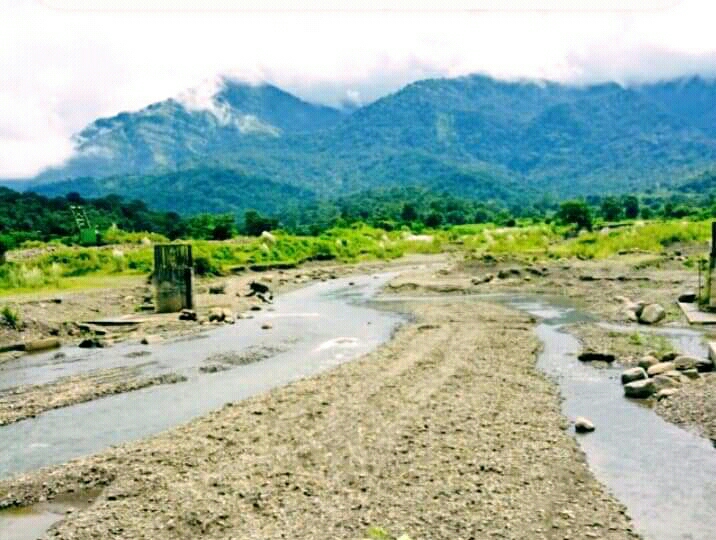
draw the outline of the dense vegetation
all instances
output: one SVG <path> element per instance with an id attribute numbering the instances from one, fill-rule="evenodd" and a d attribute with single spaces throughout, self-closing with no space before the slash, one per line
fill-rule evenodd
<path id="1" fill-rule="evenodd" d="M 217 95 L 215 112 L 186 108 L 174 99 L 155 104 L 142 110 L 96 121 L 79 134 L 79 153 L 63 167 L 43 173 L 36 182 L 63 181 L 60 186 L 34 186 L 52 196 L 75 191 L 92 198 L 113 193 L 143 200 L 153 207 L 187 214 L 210 211 L 241 213 L 250 207 L 268 213 L 304 204 L 308 200 L 329 198 L 382 188 L 409 186 L 509 206 L 522 206 L 546 193 L 558 200 L 595 193 L 657 192 L 674 189 L 688 178 L 712 167 L 716 160 L 716 82 L 693 78 L 628 88 L 613 84 L 578 87 L 553 83 L 505 82 L 479 76 L 419 81 L 349 113 L 308 104 L 270 85 L 254 87 L 227 81 Z"/>

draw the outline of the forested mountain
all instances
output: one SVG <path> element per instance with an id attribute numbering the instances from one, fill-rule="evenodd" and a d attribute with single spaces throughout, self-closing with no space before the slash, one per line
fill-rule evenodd
<path id="1" fill-rule="evenodd" d="M 184 212 L 254 208 L 276 211 L 287 205 L 379 188 L 415 186 L 435 192 L 515 205 L 547 195 L 555 198 L 671 188 L 716 164 L 716 82 L 693 78 L 629 87 L 612 84 L 572 86 L 548 82 L 504 82 L 477 75 L 459 78 L 422 80 L 351 112 L 310 104 L 270 85 L 251 86 L 225 79 L 212 99 L 202 104 L 173 99 L 151 105 L 142 110 L 97 120 L 77 135 L 77 154 L 61 168 L 46 171 L 33 181 L 33 189 L 54 194 L 75 191 L 97 197 L 111 192 L 148 199 L 155 206 Z"/>

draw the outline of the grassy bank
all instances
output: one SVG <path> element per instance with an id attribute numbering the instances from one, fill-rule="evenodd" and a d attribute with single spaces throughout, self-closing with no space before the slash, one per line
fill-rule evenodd
<path id="1" fill-rule="evenodd" d="M 239 237 L 225 241 L 193 241 L 196 274 L 201 275 L 221 275 L 247 269 L 256 270 L 294 266 L 310 260 L 334 260 L 338 262 L 352 262 L 378 259 L 389 260 L 411 253 L 435 253 L 446 250 L 460 250 L 473 257 L 486 254 L 515 256 L 532 260 L 578 257 L 584 259 L 602 259 L 626 252 L 661 253 L 675 245 L 706 245 L 710 237 L 710 221 L 652 221 L 626 223 L 590 232 L 577 232 L 567 227 L 550 224 L 534 224 L 500 228 L 490 224 L 454 226 L 450 228 L 425 231 L 424 235 L 416 236 L 406 231 L 386 231 L 362 225 L 346 228 L 332 229 L 319 236 L 298 236 L 277 232 L 267 238 Z M 119 245 L 87 248 L 56 245 L 34 245 L 29 255 L 13 258 L 10 252 L 9 262 L 0 266 L 0 293 L 66 288 L 107 282 L 104 278 L 116 276 L 147 275 L 152 271 L 153 255 L 152 246 L 138 242 Z M 153 237 L 153 241 L 162 241 L 162 237 Z"/>

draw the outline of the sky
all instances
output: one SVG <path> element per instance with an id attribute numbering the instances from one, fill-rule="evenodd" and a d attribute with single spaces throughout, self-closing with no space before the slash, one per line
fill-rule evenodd
<path id="1" fill-rule="evenodd" d="M 198 95 L 211 95 L 211 88 L 220 75 L 252 82 L 270 82 L 307 100 L 334 105 L 367 103 L 418 79 L 481 73 L 504 79 L 544 79 L 581 84 L 611 80 L 627 85 L 695 74 L 710 78 L 716 77 L 716 3 L 711 1 L 679 0 L 508 0 L 376 1 L 296 0 L 290 3 L 277 0 L 115 0 L 0 0 L 0 178 L 24 178 L 66 160 L 73 153 L 72 135 L 97 118 L 137 109 L 169 97 L 186 96 L 189 89 L 200 88 Z"/>

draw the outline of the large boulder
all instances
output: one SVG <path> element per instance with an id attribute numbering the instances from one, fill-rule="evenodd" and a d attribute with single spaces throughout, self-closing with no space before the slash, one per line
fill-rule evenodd
<path id="1" fill-rule="evenodd" d="M 647 372 L 641 367 L 636 367 L 629 369 L 625 370 L 621 375 L 621 380 L 622 384 L 626 384 L 643 379 L 647 379 Z"/>
<path id="2" fill-rule="evenodd" d="M 659 322 L 665 318 L 666 313 L 663 307 L 659 304 L 650 304 L 646 305 L 638 316 L 639 322 L 643 324 L 655 324 Z"/>
<path id="3" fill-rule="evenodd" d="M 674 362 L 660 362 L 653 365 L 647 369 L 647 374 L 651 377 L 662 374 L 675 369 L 675 365 Z"/>
<path id="4" fill-rule="evenodd" d="M 652 379 L 644 379 L 632 382 L 631 382 L 624 385 L 625 396 L 630 398 L 643 399 L 651 397 L 654 393 L 658 391 Z"/>

